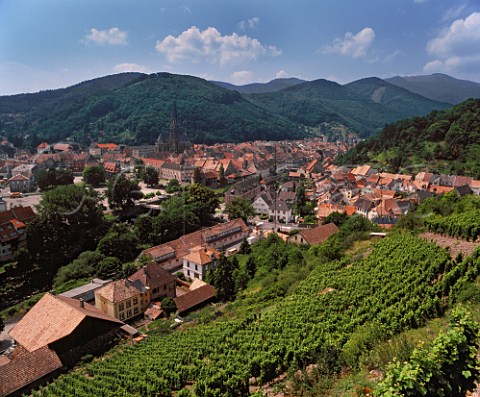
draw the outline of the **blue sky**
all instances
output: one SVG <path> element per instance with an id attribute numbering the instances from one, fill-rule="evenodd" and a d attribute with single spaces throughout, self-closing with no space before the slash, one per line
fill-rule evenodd
<path id="1" fill-rule="evenodd" d="M 241 84 L 269 81 L 277 77 L 297 77 L 309 80 L 324 78 L 343 84 L 361 78 L 373 76 L 384 78 L 401 75 L 445 73 L 457 78 L 480 82 L 480 0 L 416 0 L 203 0 L 0 0 L 0 95 L 5 95 L 64 87 L 94 78 L 126 71 L 138 71 L 149 73 L 164 71 Z"/>

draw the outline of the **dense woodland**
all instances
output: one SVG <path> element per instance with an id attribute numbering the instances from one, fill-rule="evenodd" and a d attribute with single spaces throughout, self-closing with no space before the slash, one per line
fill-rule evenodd
<path id="1" fill-rule="evenodd" d="M 377 166 L 387 168 L 395 172 L 404 170 L 409 173 L 416 173 L 425 169 L 436 172 L 469 176 L 480 178 L 480 99 L 470 99 L 445 111 L 433 111 L 429 115 L 400 121 L 386 126 L 381 133 L 360 143 L 353 149 L 337 159 L 338 163 L 349 164 L 356 164 L 371 163 Z"/>
<path id="2" fill-rule="evenodd" d="M 168 129 L 173 101 L 177 101 L 180 126 L 194 143 L 236 142 L 260 139 L 274 140 L 302 138 L 308 136 L 307 130 L 330 135 L 336 127 L 354 135 L 368 136 L 379 131 L 387 123 L 409 116 L 425 114 L 434 109 L 444 109 L 446 105 L 417 95 L 378 79 L 366 79 L 343 86 L 326 80 L 307 82 L 283 89 L 277 84 L 279 90 L 262 94 L 242 94 L 196 77 L 160 73 L 148 75 L 128 73 L 93 80 L 66 89 L 19 95 L 0 97 L 0 131 L 17 146 L 35 146 L 42 141 L 55 142 L 68 139 L 87 145 L 93 141 L 135 144 L 153 143 L 160 133 Z"/>

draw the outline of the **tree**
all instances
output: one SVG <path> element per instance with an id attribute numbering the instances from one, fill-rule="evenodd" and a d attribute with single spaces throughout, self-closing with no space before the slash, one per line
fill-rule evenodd
<path id="1" fill-rule="evenodd" d="M 242 218 L 246 222 L 248 222 L 248 219 L 254 217 L 256 213 L 253 207 L 251 200 L 238 197 L 235 197 L 230 203 L 226 205 L 224 213 L 226 213 L 230 220 L 238 218 Z"/>
<path id="2" fill-rule="evenodd" d="M 217 295 L 220 300 L 227 301 L 235 299 L 235 281 L 233 275 L 234 267 L 230 261 L 225 257 L 224 253 L 221 253 L 218 260 L 218 263 L 213 273 L 213 284 L 217 290 Z"/>
<path id="3" fill-rule="evenodd" d="M 97 269 L 96 276 L 102 278 L 107 278 L 122 275 L 122 262 L 116 257 L 106 257 L 101 261 L 99 263 Z"/>
<path id="4" fill-rule="evenodd" d="M 176 179 L 173 179 L 169 180 L 165 189 L 167 193 L 173 193 L 177 192 L 181 190 L 181 187 L 179 181 Z"/>
<path id="5" fill-rule="evenodd" d="M 189 189 L 186 196 L 186 203 L 190 205 L 194 212 L 198 217 L 202 225 L 203 225 L 211 218 L 219 204 L 219 200 L 214 191 L 202 185 L 198 184 L 192 184 Z"/>
<path id="6" fill-rule="evenodd" d="M 223 165 L 224 164 L 220 164 L 219 171 L 219 183 L 221 187 L 223 187 L 225 186 L 227 182 L 225 176 L 225 171 Z"/>
<path id="7" fill-rule="evenodd" d="M 251 254 L 248 258 L 245 266 L 250 278 L 253 278 L 255 276 L 256 270 L 256 265 L 254 257 Z"/>
<path id="8" fill-rule="evenodd" d="M 303 216 L 305 211 L 306 200 L 305 195 L 305 188 L 303 182 L 302 182 L 300 183 L 299 183 L 296 189 L 295 210 L 298 215 Z"/>
<path id="9" fill-rule="evenodd" d="M 143 179 L 144 183 L 152 187 L 158 184 L 159 180 L 159 174 L 157 170 L 155 168 L 151 167 L 147 167 L 144 172 L 143 177 Z"/>
<path id="10" fill-rule="evenodd" d="M 110 178 L 107 189 L 107 194 L 109 206 L 114 209 L 128 210 L 134 206 L 134 201 L 143 197 L 143 194 L 140 190 L 137 181 L 128 179 L 125 175 L 119 174 L 111 179 Z"/>
<path id="11" fill-rule="evenodd" d="M 348 219 L 348 215 L 344 212 L 341 213 L 336 211 L 331 213 L 326 217 L 322 220 L 322 224 L 324 225 L 332 222 L 338 227 L 342 226 L 346 221 Z"/>
<path id="12" fill-rule="evenodd" d="M 37 218 L 28 226 L 27 241 L 27 248 L 32 259 L 41 264 L 55 267 L 69 262 L 85 249 L 94 248 L 99 237 L 103 232 L 105 223 L 103 217 L 103 210 L 95 191 L 74 185 L 60 186 L 44 193 L 38 207 Z"/>
<path id="13" fill-rule="evenodd" d="M 244 238 L 243 237 L 242 242 L 239 248 L 239 253 L 242 254 L 250 254 L 251 252 L 251 247 L 246 238 Z"/>
<path id="14" fill-rule="evenodd" d="M 131 231 L 127 225 L 123 223 L 114 224 L 109 231 L 100 241 L 98 245 L 98 251 L 107 257 L 116 257 L 122 262 L 126 262 L 134 259 L 138 254 L 137 244 L 138 242 L 135 232 Z"/>
<path id="15" fill-rule="evenodd" d="M 2 318 L 0 315 L 0 334 L 4 329 L 4 323 Z"/>
<path id="16" fill-rule="evenodd" d="M 168 316 L 172 313 L 174 313 L 177 309 L 177 308 L 173 299 L 169 297 L 165 297 L 167 298 L 162 299 L 161 303 L 161 307 L 162 309 L 167 315 Z"/>
<path id="17" fill-rule="evenodd" d="M 73 171 L 69 169 L 58 169 L 52 168 L 47 171 L 43 170 L 38 171 L 35 175 L 35 179 L 38 186 L 42 191 L 44 191 L 57 186 L 64 185 L 68 185 L 73 184 L 74 180 Z"/>
<path id="18" fill-rule="evenodd" d="M 83 172 L 83 178 L 84 182 L 93 186 L 94 187 L 98 187 L 105 183 L 106 179 L 106 176 L 105 171 L 103 165 L 96 165 L 94 166 L 86 167 Z"/>
<path id="19" fill-rule="evenodd" d="M 197 184 L 201 184 L 202 179 L 201 172 L 200 168 L 199 167 L 195 167 L 194 172 L 193 178 L 193 182 Z"/>

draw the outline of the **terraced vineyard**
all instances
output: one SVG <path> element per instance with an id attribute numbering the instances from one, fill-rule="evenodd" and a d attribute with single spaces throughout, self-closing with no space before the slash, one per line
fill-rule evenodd
<path id="1" fill-rule="evenodd" d="M 239 319 L 218 321 L 162 336 L 153 334 L 137 345 L 117 347 L 107 358 L 94 361 L 81 369 L 62 376 L 35 394 L 45 396 L 171 396 L 173 391 L 182 389 L 189 384 L 197 397 L 230 396 L 249 396 L 252 377 L 259 383 L 267 382 L 288 369 L 303 368 L 311 362 L 321 362 L 326 370 L 335 371 L 346 362 L 354 367 L 355 349 L 361 349 L 366 343 L 421 324 L 427 319 L 441 314 L 447 305 L 445 298 L 463 277 L 474 278 L 480 273 L 480 259 L 478 253 L 460 263 L 454 262 L 446 251 L 433 244 L 408 234 L 398 234 L 376 243 L 368 257 L 352 262 L 349 258 L 328 263 L 318 263 L 309 276 L 296 291 L 260 314 L 262 307 L 250 306 L 251 314 Z M 190 390 L 180 394 L 190 396 Z M 367 337 L 355 338 L 359 333 Z"/>

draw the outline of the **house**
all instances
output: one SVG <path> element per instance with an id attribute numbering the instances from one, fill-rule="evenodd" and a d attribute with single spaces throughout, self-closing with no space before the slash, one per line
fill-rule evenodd
<path id="1" fill-rule="evenodd" d="M 369 213 L 374 207 L 374 203 L 370 200 L 369 199 L 364 197 L 360 197 L 354 204 L 355 209 L 357 213 L 366 217 L 370 216 L 369 215 Z"/>
<path id="2" fill-rule="evenodd" d="M 170 180 L 175 179 L 182 183 L 188 183 L 192 181 L 194 172 L 194 167 L 187 165 L 178 164 L 174 163 L 164 163 L 160 170 L 160 178 L 163 179 Z"/>
<path id="3" fill-rule="evenodd" d="M 232 202 L 234 198 L 253 199 L 261 192 L 261 185 L 256 177 L 251 177 L 246 179 L 231 186 L 225 194 L 225 204 L 228 204 Z"/>
<path id="4" fill-rule="evenodd" d="M 0 212 L 0 262 L 11 260 L 15 251 L 25 246 L 26 244 L 26 230 L 29 223 L 35 218 L 35 214 L 30 206 L 26 207 L 19 206 L 17 207 L 12 207 L 11 209 Z M 6 204 L 1 206 L 2 209 L 6 209 Z M 0 204 L 5 203 L 1 198 L 0 200 Z"/>
<path id="5" fill-rule="evenodd" d="M 95 307 L 102 312 L 121 321 L 129 320 L 142 314 L 148 306 L 150 301 L 150 289 L 138 280 L 132 281 L 128 279 L 121 279 L 105 285 L 95 291 Z"/>
<path id="6" fill-rule="evenodd" d="M 37 154 L 44 153 L 48 151 L 50 147 L 50 145 L 46 142 L 41 142 L 37 147 Z"/>
<path id="7" fill-rule="evenodd" d="M 20 174 L 19 174 L 7 180 L 10 187 L 10 191 L 13 192 L 30 192 L 34 190 L 35 190 L 35 184 L 33 178 L 33 176 L 31 177 L 30 178 Z"/>
<path id="8" fill-rule="evenodd" d="M 127 278 L 131 281 L 140 281 L 142 284 L 150 289 L 150 299 L 152 300 L 166 297 L 175 298 L 176 294 L 176 278 L 157 264 L 151 263 L 144 266 L 132 275 Z"/>
<path id="9" fill-rule="evenodd" d="M 112 151 L 116 149 L 117 148 L 117 144 L 113 143 L 103 143 L 105 144 L 97 143 L 92 143 L 89 147 L 89 154 L 93 156 L 100 156 L 102 155 L 108 151 Z"/>
<path id="10" fill-rule="evenodd" d="M 197 278 L 204 281 L 208 271 L 215 269 L 218 259 L 220 254 L 218 250 L 207 245 L 203 246 L 198 246 L 191 249 L 189 253 L 183 257 L 183 271 L 184 275 L 193 279 Z"/>
<path id="11" fill-rule="evenodd" d="M 315 245 L 320 244 L 328 239 L 332 235 L 339 231 L 338 227 L 333 223 L 329 223 L 327 224 L 318 226 L 314 228 L 308 229 L 303 230 L 298 233 L 288 237 L 287 242 L 296 244 L 305 245 Z"/>
<path id="12" fill-rule="evenodd" d="M 215 298 L 216 294 L 216 289 L 212 286 L 205 283 L 197 288 L 192 289 L 185 293 L 179 296 L 174 299 L 175 304 L 177 307 L 179 314 L 183 314 L 208 302 Z"/>
<path id="13" fill-rule="evenodd" d="M 183 236 L 175 240 L 144 250 L 141 255 L 149 256 L 154 262 L 159 264 L 166 270 L 170 272 L 181 271 L 183 268 L 183 257 L 190 253 L 192 248 L 206 244 L 213 248 L 218 249 L 226 248 L 232 245 L 240 242 L 249 235 L 250 230 L 241 218 L 190 233 Z"/>
<path id="14" fill-rule="evenodd" d="M 277 200 L 269 206 L 269 217 L 270 217 L 277 221 L 287 223 L 292 222 L 293 220 L 292 210 L 290 206 L 287 202 L 281 200 Z"/>
<path id="15" fill-rule="evenodd" d="M 0 365 L 0 396 L 15 396 L 23 394 L 53 378 L 65 367 L 70 367 L 87 353 L 95 354 L 104 350 L 124 323 L 106 315 L 91 305 L 82 301 L 46 293 L 15 326 L 11 329 L 10 334 L 15 341 L 17 346 L 7 361 Z"/>
<path id="16" fill-rule="evenodd" d="M 86 302 L 91 302 L 95 300 L 95 296 L 94 294 L 95 290 L 99 289 L 104 285 L 111 282 L 111 279 L 107 280 L 102 280 L 97 278 L 93 278 L 91 282 L 79 287 L 64 292 L 58 295 L 75 299 L 82 299 Z"/>
<path id="17" fill-rule="evenodd" d="M 267 214 L 269 213 L 269 209 L 272 204 L 272 198 L 271 198 L 269 193 L 265 192 L 258 196 L 257 196 L 253 202 L 253 207 L 256 213 L 259 214 Z"/>

